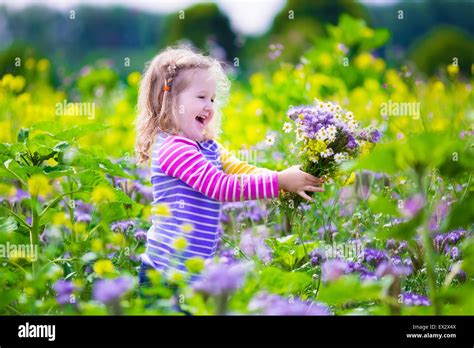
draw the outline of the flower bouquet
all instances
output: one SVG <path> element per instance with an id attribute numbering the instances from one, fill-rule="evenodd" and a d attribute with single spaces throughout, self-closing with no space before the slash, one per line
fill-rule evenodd
<path id="1" fill-rule="evenodd" d="M 291 107 L 286 114 L 296 125 L 295 129 L 296 137 L 296 146 L 302 170 L 314 176 L 333 179 L 337 176 L 340 165 L 345 161 L 355 158 L 362 152 L 366 151 L 380 139 L 381 134 L 377 129 L 369 128 L 360 128 L 351 111 L 344 112 L 339 105 L 329 102 L 322 102 L 316 99 L 314 106 L 305 106 Z M 283 208 L 292 210 L 298 207 L 303 200 L 300 196 L 294 193 L 283 193 L 280 198 Z"/>

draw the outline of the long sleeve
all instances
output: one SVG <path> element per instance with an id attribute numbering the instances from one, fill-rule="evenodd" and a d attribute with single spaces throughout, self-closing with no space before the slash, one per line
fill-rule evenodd
<path id="1" fill-rule="evenodd" d="M 267 171 L 257 174 L 227 174 L 215 166 L 203 156 L 196 143 L 184 137 L 178 136 L 173 136 L 166 139 L 158 154 L 158 158 L 162 171 L 169 176 L 178 178 L 202 194 L 212 199 L 223 202 L 261 199 L 268 198 L 274 198 L 278 196 L 278 181 L 276 172 Z"/>
<path id="2" fill-rule="evenodd" d="M 244 161 L 239 160 L 238 158 L 226 149 L 219 143 L 216 142 L 218 146 L 220 154 L 220 160 L 222 164 L 223 171 L 228 174 L 259 174 L 264 172 L 268 172 L 270 170 L 263 168 L 261 168 L 251 165 Z"/>

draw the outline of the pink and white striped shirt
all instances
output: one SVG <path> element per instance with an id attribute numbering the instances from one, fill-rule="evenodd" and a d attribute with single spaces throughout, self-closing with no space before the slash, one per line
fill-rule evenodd
<path id="1" fill-rule="evenodd" d="M 159 135 L 153 148 L 152 163 L 153 205 L 165 204 L 170 208 L 171 216 L 154 215 L 152 228 L 148 231 L 147 249 L 143 257 L 144 262 L 158 269 L 178 271 L 186 273 L 185 261 L 193 257 L 210 258 L 215 254 L 218 240 L 218 228 L 221 202 L 240 201 L 273 198 L 278 197 L 278 185 L 277 172 L 255 168 L 233 158 L 233 164 L 223 163 L 229 155 L 214 140 L 197 142 L 181 136 L 163 134 Z M 174 250 L 173 241 L 180 237 L 185 237 L 189 246 L 183 251 Z M 183 231 L 182 225 L 193 226 L 193 231 Z M 232 174 L 231 168 L 235 168 L 239 174 Z M 253 174 L 242 174 L 243 169 Z"/>

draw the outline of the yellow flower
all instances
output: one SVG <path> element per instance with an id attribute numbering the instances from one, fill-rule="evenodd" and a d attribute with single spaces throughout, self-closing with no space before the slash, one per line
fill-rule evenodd
<path id="1" fill-rule="evenodd" d="M 443 83 L 440 81 L 436 81 L 433 86 L 433 89 L 437 92 L 443 92 L 445 88 Z"/>
<path id="2" fill-rule="evenodd" d="M 171 212 L 168 205 L 164 204 L 157 204 L 151 210 L 153 215 L 157 215 L 167 217 L 171 216 Z"/>
<path id="3" fill-rule="evenodd" d="M 65 226 L 69 228 L 71 227 L 71 222 L 69 218 L 67 216 L 65 212 L 59 212 L 55 214 L 54 213 L 52 223 L 53 221 L 53 225 L 61 226 Z"/>
<path id="4" fill-rule="evenodd" d="M 28 58 L 25 65 L 27 66 L 25 67 L 29 70 L 33 69 L 35 65 L 35 60 L 32 58 Z"/>
<path id="5" fill-rule="evenodd" d="M 113 201 L 117 198 L 116 197 L 115 193 L 112 188 L 105 186 L 99 186 L 95 187 L 91 195 L 91 200 L 95 203 L 109 202 Z"/>
<path id="6" fill-rule="evenodd" d="M 59 163 L 53 158 L 49 158 L 46 162 L 48 165 L 49 166 L 55 166 Z"/>
<path id="7" fill-rule="evenodd" d="M 386 66 L 384 60 L 380 58 L 377 58 L 374 63 L 373 66 L 373 67 L 376 72 L 380 72 L 384 70 Z"/>
<path id="8" fill-rule="evenodd" d="M 80 235 L 86 232 L 86 224 L 83 222 L 78 222 L 74 224 L 74 229 L 76 233 Z"/>
<path id="9" fill-rule="evenodd" d="M 363 156 L 369 153 L 370 151 L 374 146 L 375 145 L 369 142 L 363 142 L 363 143 L 360 147 L 360 152 L 361 156 Z"/>
<path id="10" fill-rule="evenodd" d="M 169 278 L 170 281 L 174 283 L 177 283 L 183 280 L 184 277 L 183 274 L 177 271 L 173 271 L 170 275 Z"/>
<path id="11" fill-rule="evenodd" d="M 355 179 L 355 174 L 353 171 L 348 178 L 346 182 L 346 185 L 350 185 L 354 183 Z"/>
<path id="12" fill-rule="evenodd" d="M 7 75 L 4 75 L 1 81 L 1 86 L 2 86 L 6 88 L 10 88 L 10 86 L 13 80 L 14 80 L 14 76 L 10 74 L 5 74 Z"/>
<path id="13" fill-rule="evenodd" d="M 26 81 L 24 77 L 22 76 L 16 76 L 12 81 L 10 84 L 11 88 L 14 92 L 19 92 L 25 87 Z"/>
<path id="14" fill-rule="evenodd" d="M 27 184 L 28 184 L 29 191 L 33 196 L 42 195 L 40 196 L 45 196 L 48 194 L 52 191 L 52 187 L 49 183 L 49 181 L 47 177 L 41 174 L 36 174 L 31 176 L 28 180 Z"/>
<path id="15" fill-rule="evenodd" d="M 194 227 L 191 223 L 186 223 L 181 226 L 183 232 L 185 233 L 189 233 L 193 231 Z"/>
<path id="16" fill-rule="evenodd" d="M 192 273 L 200 273 L 204 268 L 204 259 L 200 257 L 194 257 L 185 261 L 185 265 L 189 272 Z"/>
<path id="17" fill-rule="evenodd" d="M 2 183 L 0 183 L 0 195 L 10 197 L 15 196 L 17 192 L 17 190 L 13 185 L 9 185 Z"/>
<path id="18" fill-rule="evenodd" d="M 115 233 L 114 235 L 113 233 L 111 240 L 112 244 L 121 247 L 125 247 L 126 245 L 126 240 L 124 235 L 120 233 Z"/>
<path id="19" fill-rule="evenodd" d="M 322 53 L 319 58 L 319 62 L 323 68 L 327 68 L 325 69 L 332 67 L 334 61 L 330 54 L 326 53 Z"/>
<path id="20" fill-rule="evenodd" d="M 187 247 L 188 243 L 186 239 L 186 238 L 181 236 L 175 239 L 172 245 L 177 251 L 181 251 L 185 249 Z"/>
<path id="21" fill-rule="evenodd" d="M 24 290 L 27 295 L 31 297 L 34 296 L 35 296 L 36 292 L 36 290 L 34 288 L 30 287 L 26 287 Z"/>
<path id="22" fill-rule="evenodd" d="M 102 240 L 98 239 L 94 239 L 91 244 L 91 250 L 97 253 L 101 252 L 103 249 L 103 244 Z"/>
<path id="23" fill-rule="evenodd" d="M 31 99 L 31 95 L 29 93 L 25 92 L 25 93 L 20 94 L 17 98 L 18 103 L 22 104 L 26 104 L 25 105 L 29 103 Z"/>
<path id="24" fill-rule="evenodd" d="M 115 269 L 111 261 L 109 260 L 99 260 L 94 263 L 93 268 L 94 272 L 101 276 L 102 276 L 109 273 L 114 273 L 115 271 Z"/>
<path id="25" fill-rule="evenodd" d="M 138 72 L 131 72 L 127 77 L 127 81 L 129 85 L 134 86 L 138 85 L 140 81 L 141 77 L 141 74 Z"/>
<path id="26" fill-rule="evenodd" d="M 362 53 L 355 58 L 355 64 L 357 68 L 361 69 L 365 69 L 369 68 L 372 64 L 373 60 L 373 56 L 371 54 L 367 53 Z"/>
<path id="27" fill-rule="evenodd" d="M 312 140 L 308 142 L 308 143 L 305 147 L 305 152 L 307 153 L 308 157 L 313 159 L 314 160 L 318 160 L 321 153 L 327 149 L 327 146 L 325 142 L 321 140 Z"/>
<path id="28" fill-rule="evenodd" d="M 459 67 L 456 65 L 451 64 L 447 66 L 447 71 L 450 76 L 454 76 L 458 74 L 459 72 Z"/>
<path id="29" fill-rule="evenodd" d="M 46 59 L 40 59 L 38 62 L 37 67 L 38 71 L 43 72 L 49 70 L 50 64 L 50 62 Z"/>

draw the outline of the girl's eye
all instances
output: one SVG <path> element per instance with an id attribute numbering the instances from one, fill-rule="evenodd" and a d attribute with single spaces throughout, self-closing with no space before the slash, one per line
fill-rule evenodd
<path id="1" fill-rule="evenodd" d="M 204 99 L 206 98 L 204 96 L 200 96 L 197 98 Z"/>

